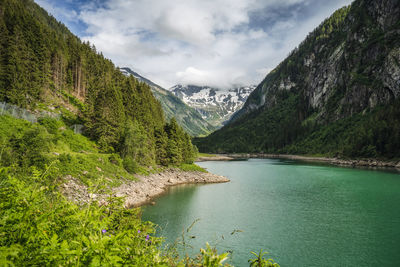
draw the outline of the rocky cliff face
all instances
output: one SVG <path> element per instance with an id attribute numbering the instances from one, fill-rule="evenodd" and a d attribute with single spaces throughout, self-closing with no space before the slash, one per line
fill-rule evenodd
<path id="1" fill-rule="evenodd" d="M 263 151 L 289 153 L 325 153 L 350 156 L 397 155 L 393 147 L 400 147 L 400 117 L 400 99 L 400 0 L 355 0 L 352 5 L 338 10 L 318 27 L 281 63 L 271 72 L 264 79 L 251 94 L 241 110 L 234 115 L 228 125 L 204 139 L 197 141 L 200 150 L 212 152 L 240 152 Z"/>
<path id="2" fill-rule="evenodd" d="M 214 126 L 218 128 L 222 127 L 231 117 L 235 112 L 241 109 L 250 94 L 255 88 L 255 86 L 249 86 L 233 88 L 228 90 L 223 90 L 206 86 L 182 85 L 176 85 L 169 90 L 188 105 L 198 111 L 204 119 Z"/>
<path id="3" fill-rule="evenodd" d="M 354 2 L 352 6 L 341 9 L 319 26 L 297 49 L 271 73 L 264 80 L 249 98 L 242 111 L 234 119 L 263 107 L 268 109 L 276 104 L 276 91 L 295 91 L 301 93 L 305 106 L 304 114 L 310 110 L 317 111 L 319 121 L 327 122 L 337 120 L 376 106 L 389 103 L 399 97 L 400 91 L 400 2 L 396 0 L 363 0 Z"/>

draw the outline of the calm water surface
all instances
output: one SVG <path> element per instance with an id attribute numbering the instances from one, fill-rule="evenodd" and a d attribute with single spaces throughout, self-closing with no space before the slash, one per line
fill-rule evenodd
<path id="1" fill-rule="evenodd" d="M 220 253 L 227 250 L 234 251 L 230 263 L 236 266 L 248 266 L 247 260 L 251 258 L 250 251 L 267 250 L 270 256 L 282 266 L 377 266 L 400 266 L 400 176 L 398 172 L 389 172 L 336 167 L 288 161 L 264 159 L 252 159 L 248 161 L 216 162 L 203 162 L 198 164 L 211 172 L 226 176 L 231 179 L 231 183 L 204 185 L 188 185 L 169 188 L 168 193 L 158 198 L 156 206 L 148 206 L 143 209 L 143 219 L 152 221 L 160 226 L 158 234 L 166 237 L 167 243 L 172 244 L 194 220 L 200 219 L 186 236 L 193 249 L 186 249 L 190 254 L 199 252 L 199 247 L 205 247 L 205 242 L 216 245 Z M 230 235 L 235 230 L 244 231 Z"/>

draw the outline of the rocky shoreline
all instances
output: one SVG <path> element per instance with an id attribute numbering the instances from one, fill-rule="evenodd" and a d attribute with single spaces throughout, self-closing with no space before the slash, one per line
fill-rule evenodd
<path id="1" fill-rule="evenodd" d="M 215 155 L 209 156 L 201 156 L 196 159 L 196 162 L 213 161 L 229 161 L 236 160 L 236 158 L 226 155 L 216 154 Z"/>
<path id="2" fill-rule="evenodd" d="M 138 176 L 138 181 L 126 181 L 119 186 L 111 189 L 113 196 L 120 197 L 124 197 L 124 206 L 128 208 L 141 206 L 148 203 L 152 203 L 153 198 L 165 192 L 167 187 L 182 184 L 195 184 L 218 183 L 223 183 L 231 181 L 228 178 L 206 172 L 190 171 L 184 171 L 177 169 L 168 169 L 162 172 L 148 175 L 149 176 Z M 106 204 L 106 200 L 109 195 L 105 194 L 100 194 L 90 193 L 87 186 L 83 185 L 79 180 L 71 176 L 66 176 L 63 183 L 60 188 L 61 192 L 69 200 L 79 203 L 88 203 L 94 200 L 99 202 L 101 204 Z"/>
<path id="3" fill-rule="evenodd" d="M 214 156 L 206 157 L 201 157 L 199 161 L 220 161 L 224 160 L 228 161 L 233 160 L 255 158 L 267 158 L 288 159 L 305 161 L 318 162 L 324 162 L 340 166 L 366 167 L 377 168 L 393 168 L 400 169 L 400 161 L 383 161 L 375 159 L 342 159 L 338 158 L 318 157 L 314 157 L 297 155 L 275 154 L 266 154 L 262 153 L 252 154 L 241 154 L 218 154 Z"/>

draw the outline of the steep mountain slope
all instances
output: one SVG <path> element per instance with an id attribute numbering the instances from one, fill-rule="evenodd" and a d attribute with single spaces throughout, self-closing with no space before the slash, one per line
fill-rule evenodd
<path id="1" fill-rule="evenodd" d="M 206 151 L 306 153 L 345 156 L 382 156 L 389 157 L 400 156 L 400 106 L 399 102 L 400 84 L 400 2 L 396 0 L 356 0 L 351 6 L 340 9 L 318 27 L 275 69 L 271 72 L 249 97 L 242 110 L 236 114 L 229 125 L 214 133 L 205 139 L 197 140 L 200 150 Z"/>
<path id="2" fill-rule="evenodd" d="M 214 126 L 220 128 L 230 119 L 232 115 L 242 107 L 250 94 L 255 88 L 256 86 L 239 87 L 230 89 L 231 90 L 226 91 L 206 86 L 185 85 L 177 85 L 169 89 L 171 92 L 182 100 L 188 105 L 198 111 L 204 119 Z"/>
<path id="3" fill-rule="evenodd" d="M 120 69 L 122 73 L 128 76 L 133 75 L 136 79 L 149 85 L 156 99 L 158 99 L 163 109 L 165 115 L 168 120 L 174 117 L 179 125 L 188 133 L 193 136 L 199 136 L 206 135 L 215 130 L 215 127 L 211 125 L 201 117 L 199 113 L 195 110 L 187 105 L 180 99 L 167 90 L 140 75 L 129 68 L 124 67 Z"/>
<path id="4" fill-rule="evenodd" d="M 118 152 L 123 159 L 124 167 L 131 172 L 136 172 L 140 166 L 179 164 L 192 161 L 194 150 L 188 135 L 173 120 L 166 124 L 160 103 L 155 99 L 148 85 L 138 81 L 133 77 L 126 77 L 92 45 L 87 42 L 83 42 L 69 31 L 62 23 L 58 22 L 32 0 L 1 0 L 0 5 L 0 100 L 33 110 L 42 109 L 50 109 L 60 114 L 63 121 L 69 126 L 83 123 L 86 135 L 96 142 L 102 152 Z"/>

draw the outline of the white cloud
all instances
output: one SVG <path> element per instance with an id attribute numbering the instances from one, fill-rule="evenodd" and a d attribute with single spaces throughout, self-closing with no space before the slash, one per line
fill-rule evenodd
<path id="1" fill-rule="evenodd" d="M 47 0 L 35 0 L 36 2 L 48 12 L 59 19 L 69 21 L 78 19 L 78 15 L 76 11 L 74 10 L 69 10 L 63 7 L 57 6 Z"/>
<path id="2" fill-rule="evenodd" d="M 349 4 L 351 0 L 207 0 L 105 0 L 100 6 L 92 1 L 80 6 L 79 18 L 87 25 L 86 35 L 81 37 L 95 44 L 98 50 L 111 59 L 119 66 L 128 66 L 157 83 L 167 88 L 177 83 L 193 83 L 199 85 L 210 85 L 227 88 L 233 84 L 257 84 L 294 48 L 304 39 L 307 34 L 335 10 L 345 4 Z M 53 0 L 36 0 L 51 12 L 59 12 L 49 3 Z M 304 10 L 312 10 L 306 18 L 300 16 Z"/>

